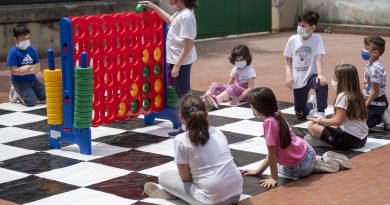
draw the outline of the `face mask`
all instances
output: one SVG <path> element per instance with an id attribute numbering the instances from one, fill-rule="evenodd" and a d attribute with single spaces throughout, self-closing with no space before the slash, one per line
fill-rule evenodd
<path id="1" fill-rule="evenodd" d="M 30 40 L 26 40 L 22 41 L 16 44 L 16 47 L 21 50 L 26 50 L 30 45 Z"/>
<path id="2" fill-rule="evenodd" d="M 362 49 L 361 51 L 361 55 L 363 59 L 364 60 L 368 61 L 371 57 L 371 53 L 369 53 L 366 49 Z"/>
<path id="3" fill-rule="evenodd" d="M 308 36 L 310 34 L 308 33 L 306 28 L 298 25 L 297 30 L 297 34 L 302 38 L 304 38 Z"/>
<path id="4" fill-rule="evenodd" d="M 333 79 L 332 78 L 331 84 L 336 91 L 337 89 L 338 82 Z"/>
<path id="5" fill-rule="evenodd" d="M 235 61 L 235 66 L 240 69 L 242 69 L 246 67 L 247 65 L 247 64 L 246 60 L 241 60 L 243 61 Z"/>

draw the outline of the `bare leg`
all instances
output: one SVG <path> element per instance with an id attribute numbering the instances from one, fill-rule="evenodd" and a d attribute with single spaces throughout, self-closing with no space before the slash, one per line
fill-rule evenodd
<path id="1" fill-rule="evenodd" d="M 228 95 L 227 91 L 223 91 L 223 92 L 216 96 L 217 97 L 218 103 L 220 103 L 229 98 L 229 93 Z"/>
<path id="2" fill-rule="evenodd" d="M 321 135 L 325 127 L 321 125 L 316 124 L 312 122 L 311 122 L 308 127 L 308 130 L 312 136 L 319 138 L 320 138 Z"/>

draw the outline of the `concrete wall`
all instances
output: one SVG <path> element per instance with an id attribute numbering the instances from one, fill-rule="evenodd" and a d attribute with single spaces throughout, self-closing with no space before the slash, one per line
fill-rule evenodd
<path id="1" fill-rule="evenodd" d="M 290 29 L 296 25 L 296 21 L 297 17 L 300 12 L 300 11 L 302 0 L 272 0 L 272 28 L 273 32 L 276 32 Z"/>

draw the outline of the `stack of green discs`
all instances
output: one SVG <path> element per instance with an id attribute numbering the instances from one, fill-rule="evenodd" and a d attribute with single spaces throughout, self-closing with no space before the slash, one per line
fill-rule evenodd
<path id="1" fill-rule="evenodd" d="M 91 67 L 87 68 L 76 67 L 75 72 L 75 87 L 74 110 L 74 127 L 79 128 L 88 128 L 92 126 L 92 110 L 93 88 L 93 71 Z"/>
<path id="2" fill-rule="evenodd" d="M 174 87 L 170 86 L 168 88 L 168 103 L 167 101 L 168 106 L 173 107 L 175 107 L 179 105 L 180 99 Z"/>

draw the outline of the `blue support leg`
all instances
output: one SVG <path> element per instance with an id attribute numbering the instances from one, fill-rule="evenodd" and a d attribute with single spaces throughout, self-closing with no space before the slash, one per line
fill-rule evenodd
<path id="1" fill-rule="evenodd" d="M 154 125 L 156 117 L 157 118 L 169 120 L 172 122 L 174 130 L 175 129 L 177 129 L 181 127 L 181 122 L 179 118 L 178 117 L 178 110 L 176 107 L 172 107 L 166 106 L 167 107 L 160 112 L 156 113 L 154 113 L 154 112 L 144 117 L 144 123 L 147 125 Z"/>

